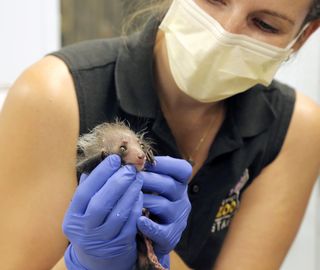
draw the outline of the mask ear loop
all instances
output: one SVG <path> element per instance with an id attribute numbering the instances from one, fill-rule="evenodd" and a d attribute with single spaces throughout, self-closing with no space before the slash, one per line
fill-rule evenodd
<path id="1" fill-rule="evenodd" d="M 290 59 L 293 54 L 294 53 L 292 48 L 303 34 L 310 24 L 310 22 L 308 23 L 303 27 L 295 38 L 288 44 L 287 49 L 290 49 L 291 51 L 291 52 L 288 57 L 286 61 L 290 60 Z"/>

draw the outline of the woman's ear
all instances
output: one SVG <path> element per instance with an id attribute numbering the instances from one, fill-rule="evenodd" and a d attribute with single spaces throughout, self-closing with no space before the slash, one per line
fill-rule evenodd
<path id="1" fill-rule="evenodd" d="M 294 52 L 297 52 L 305 43 L 309 38 L 320 26 L 320 18 L 309 23 L 308 27 L 305 29 L 303 33 L 297 41 L 293 47 Z"/>

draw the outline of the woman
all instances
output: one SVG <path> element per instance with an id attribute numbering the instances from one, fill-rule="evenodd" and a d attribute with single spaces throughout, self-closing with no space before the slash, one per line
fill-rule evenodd
<path id="1" fill-rule="evenodd" d="M 164 266 L 169 267 L 168 253 L 172 252 L 171 269 L 188 269 L 186 265 L 196 269 L 278 269 L 297 231 L 319 169 L 320 131 L 319 107 L 308 98 L 286 86 L 276 82 L 269 84 L 278 66 L 300 48 L 320 24 L 320 0 L 255 0 L 174 0 L 163 20 L 151 19 L 142 32 L 123 41 L 119 39 L 90 42 L 69 47 L 43 59 L 24 72 L 11 89 L 3 109 L 0 122 L 1 176 L 1 213 L 6 213 L 1 223 L 1 264 L 3 269 L 49 269 L 64 256 L 53 269 L 87 269 L 133 269 L 137 254 L 135 240 L 137 228 L 154 241 L 155 251 Z M 129 121 L 133 129 L 145 128 L 153 139 L 158 154 L 187 159 L 193 166 L 190 180 L 190 167 L 182 160 L 159 156 L 156 165 L 139 174 L 129 166 L 120 167 L 120 160 L 115 155 L 106 159 L 88 176 L 83 174 L 78 189 L 75 172 L 76 144 L 79 133 L 87 132 L 100 122 L 112 120 L 116 117 Z M 160 218 L 158 224 L 140 216 L 143 205 Z M 142 195 L 141 190 L 156 192 L 160 195 Z M 61 222 L 68 239 L 64 238 L 61 228 Z M 189 179 L 188 195 L 184 192 Z"/>

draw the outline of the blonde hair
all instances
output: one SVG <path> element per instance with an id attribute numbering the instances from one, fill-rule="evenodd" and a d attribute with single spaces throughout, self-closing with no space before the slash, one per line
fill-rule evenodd
<path id="1" fill-rule="evenodd" d="M 122 35 L 127 35 L 141 30 L 145 25 L 151 18 L 155 18 L 161 20 L 167 11 L 172 1 L 173 0 L 129 0 L 125 8 L 124 15 L 124 19 L 122 25 Z"/>

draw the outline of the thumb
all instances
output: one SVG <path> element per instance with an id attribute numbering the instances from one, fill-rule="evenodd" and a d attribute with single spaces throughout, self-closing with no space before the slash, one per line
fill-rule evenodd
<path id="1" fill-rule="evenodd" d="M 138 218 L 137 222 L 137 226 L 140 232 L 151 240 L 156 243 L 160 243 L 163 237 L 162 236 L 162 226 L 145 217 L 146 216 L 142 216 Z"/>

